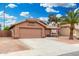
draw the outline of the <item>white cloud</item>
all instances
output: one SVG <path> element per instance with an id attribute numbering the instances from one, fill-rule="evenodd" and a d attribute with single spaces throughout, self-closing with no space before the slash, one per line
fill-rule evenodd
<path id="1" fill-rule="evenodd" d="M 42 20 L 43 22 L 47 22 L 48 21 L 48 17 L 39 17 L 38 19 Z"/>
<path id="2" fill-rule="evenodd" d="M 10 26 L 16 23 L 16 20 L 7 20 L 9 21 L 5 22 L 5 26 Z M 4 26 L 4 22 L 0 22 L 1 26 L 1 30 L 3 30 Z"/>
<path id="3" fill-rule="evenodd" d="M 54 4 L 50 3 L 41 3 L 40 6 L 45 7 L 45 11 L 48 12 L 60 12 L 52 8 L 54 5 L 55 7 L 57 6 L 53 3 Z"/>
<path id="4" fill-rule="evenodd" d="M 58 12 L 56 13 L 60 12 L 51 8 L 47 7 L 45 10 L 47 11 L 45 12 Z"/>
<path id="5" fill-rule="evenodd" d="M 8 4 L 6 7 L 14 8 L 18 6 L 14 4 Z"/>
<path id="6" fill-rule="evenodd" d="M 25 17 L 29 15 L 29 12 L 21 12 L 20 15 L 21 16 Z"/>
<path id="7" fill-rule="evenodd" d="M 54 6 L 54 2 L 53 4 L 51 3 L 41 3 L 40 6 L 45 7 L 53 7 Z"/>
<path id="8" fill-rule="evenodd" d="M 16 18 L 18 17 L 13 16 L 8 14 L 3 11 L 0 11 L 0 18 L 4 19 L 5 17 L 5 25 L 8 25 L 9 26 L 15 23 L 16 22 Z M 3 23 L 2 24 L 3 26 Z"/>
<path id="9" fill-rule="evenodd" d="M 0 11 L 0 18 L 3 18 L 4 16 L 4 11 Z"/>
<path id="10" fill-rule="evenodd" d="M 74 3 L 56 3 L 52 6 L 56 7 L 57 6 L 68 7 L 66 8 L 71 7 L 75 7 L 77 5 Z"/>
<path id="11" fill-rule="evenodd" d="M 12 16 L 10 15 L 4 12 L 5 11 L 0 11 L 0 18 L 4 18 L 9 20 L 10 19 L 16 19 L 18 17 Z"/>
<path id="12" fill-rule="evenodd" d="M 9 26 L 9 27 L 17 22 L 15 21 L 17 20 L 7 20 L 9 21 L 5 22 L 5 26 Z M 4 28 L 4 22 L 0 22 L 1 28 L 2 31 Z"/>
<path id="13" fill-rule="evenodd" d="M 57 14 L 56 17 L 61 17 L 62 15 L 61 14 Z"/>
<path id="14" fill-rule="evenodd" d="M 59 6 L 66 7 L 75 7 L 77 5 L 74 3 L 41 3 L 40 6 L 45 7 L 55 7 Z"/>
<path id="15" fill-rule="evenodd" d="M 61 6 L 64 7 L 68 8 L 71 7 L 75 7 L 77 5 L 74 3 L 41 3 L 40 6 L 44 7 L 47 12 L 59 12 L 59 11 L 54 9 L 53 7 Z"/>
<path id="16" fill-rule="evenodd" d="M 62 6 L 64 7 L 75 7 L 77 5 L 74 3 L 68 3 L 64 5 Z"/>
<path id="17" fill-rule="evenodd" d="M 6 26 L 10 26 L 16 23 L 16 20 L 9 20 L 5 22 L 5 24 Z"/>
<path id="18" fill-rule="evenodd" d="M 9 14 L 5 14 L 5 18 L 11 20 L 9 19 L 13 19 L 13 20 L 17 18 L 14 16 L 10 16 Z"/>

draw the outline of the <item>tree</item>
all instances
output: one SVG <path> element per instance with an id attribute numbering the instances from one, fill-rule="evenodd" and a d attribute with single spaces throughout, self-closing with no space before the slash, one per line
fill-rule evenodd
<path id="1" fill-rule="evenodd" d="M 48 24 L 52 22 L 56 22 L 56 15 L 50 15 L 48 16 L 49 20 L 48 18 Z"/>
<path id="2" fill-rule="evenodd" d="M 69 39 L 72 39 L 73 41 L 73 32 L 75 27 L 76 26 L 74 25 L 79 23 L 79 10 L 75 10 L 77 11 L 69 11 L 67 14 L 67 16 L 64 16 L 60 19 L 62 19 L 62 22 L 60 23 L 65 24 L 70 24 L 70 34 Z"/>
<path id="3" fill-rule="evenodd" d="M 48 24 L 52 22 L 54 22 L 57 27 L 57 31 L 59 37 L 60 34 L 60 27 L 61 17 L 56 17 L 56 15 L 50 15 L 48 20 Z"/>
<path id="4" fill-rule="evenodd" d="M 49 20 L 48 18 L 48 24 L 52 22 L 58 23 L 61 22 L 61 17 L 56 17 L 56 15 L 50 15 L 48 16 Z"/>
<path id="5" fill-rule="evenodd" d="M 5 26 L 3 30 L 7 30 L 8 31 L 10 27 L 6 26 Z"/>

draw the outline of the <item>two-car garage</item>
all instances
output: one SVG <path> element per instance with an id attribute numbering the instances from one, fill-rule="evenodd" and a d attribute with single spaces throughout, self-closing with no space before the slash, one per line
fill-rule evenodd
<path id="1" fill-rule="evenodd" d="M 42 37 L 42 29 L 38 28 L 20 28 L 20 38 L 37 38 L 40 37 L 38 38 Z"/>

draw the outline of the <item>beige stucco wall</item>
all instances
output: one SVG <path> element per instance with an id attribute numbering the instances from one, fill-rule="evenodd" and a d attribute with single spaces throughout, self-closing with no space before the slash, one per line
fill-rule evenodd
<path id="1" fill-rule="evenodd" d="M 61 35 L 65 36 L 69 36 L 70 34 L 70 28 L 68 27 L 66 28 L 61 28 L 60 33 Z M 74 35 L 78 33 L 79 35 L 79 31 L 76 31 L 74 28 Z"/>
<path id="2" fill-rule="evenodd" d="M 79 29 L 76 29 L 75 32 L 75 37 L 78 38 L 79 38 Z"/>
<path id="3" fill-rule="evenodd" d="M 61 28 L 60 31 L 60 35 L 67 36 L 69 35 L 70 31 L 70 29 L 68 28 Z"/>

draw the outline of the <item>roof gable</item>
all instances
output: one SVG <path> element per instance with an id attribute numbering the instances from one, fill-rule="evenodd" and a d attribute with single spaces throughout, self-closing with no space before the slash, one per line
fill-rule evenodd
<path id="1" fill-rule="evenodd" d="M 37 22 L 38 23 L 45 28 L 48 28 L 46 24 L 40 20 L 38 19 L 28 19 L 22 22 L 18 23 L 17 23 L 11 26 L 10 29 L 16 26 L 17 25 L 21 24 L 25 22 Z"/>

